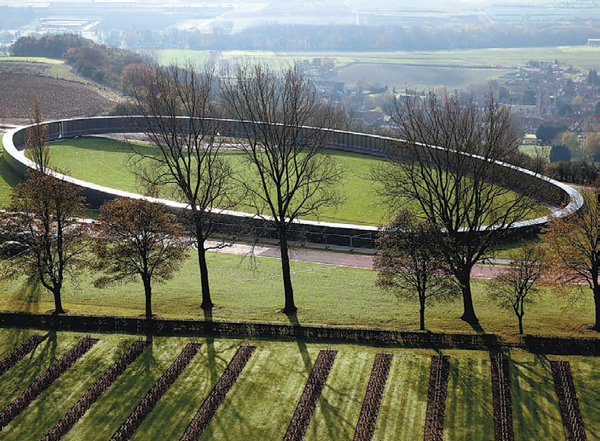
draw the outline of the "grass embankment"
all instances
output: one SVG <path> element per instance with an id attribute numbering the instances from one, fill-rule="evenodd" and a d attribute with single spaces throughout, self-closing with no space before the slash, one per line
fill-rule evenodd
<path id="1" fill-rule="evenodd" d="M 128 191 L 140 191 L 134 176 L 129 170 L 135 165 L 130 162 L 131 154 L 126 143 L 106 138 L 86 137 L 78 139 L 70 139 L 52 144 L 52 164 L 60 169 L 68 170 L 70 175 L 98 184 Z M 307 219 L 341 223 L 376 225 L 387 223 L 390 219 L 386 206 L 377 193 L 378 185 L 370 178 L 373 169 L 381 160 L 364 155 L 335 151 L 330 151 L 332 158 L 339 164 L 344 174 L 341 182 L 338 187 L 343 203 L 337 207 L 324 207 L 318 216 L 306 216 Z M 245 181 L 251 179 L 254 168 L 247 165 L 242 152 L 225 151 L 220 153 L 229 161 L 239 179 Z M 532 217 L 548 214 L 548 210 L 541 206 Z M 238 210 L 253 211 L 242 204 Z M 154 151 L 148 146 L 148 152 Z M 414 209 L 418 209 L 415 203 Z"/>
<path id="2" fill-rule="evenodd" d="M 298 341 L 275 341 L 257 340 L 251 342 L 257 349 L 215 415 L 202 439 L 282 439 L 319 351 L 325 349 L 325 345 Z M 178 439 L 233 356 L 237 347 L 248 342 L 243 340 L 199 338 L 198 342 L 203 343 L 200 352 L 151 413 L 133 439 Z M 338 354 L 308 429 L 306 440 L 335 440 L 352 438 L 375 355 L 385 349 L 336 343 L 333 347 Z M 40 439 L 56 422 L 125 350 L 135 337 L 119 335 L 101 335 L 99 343 L 35 401 L 12 423 L 3 430 L 4 439 Z M 65 439 L 108 439 L 162 373 L 179 353 L 189 338 L 154 338 L 150 346 L 125 372 L 74 427 Z M 384 393 L 374 440 L 420 439 L 423 433 L 428 387 L 430 358 L 436 351 L 385 348 L 394 358 Z M 445 421 L 445 440 L 493 439 L 493 416 L 489 352 L 452 350 L 444 353 L 452 358 Z M 519 350 L 509 352 L 516 440 L 542 439 L 547 440 L 561 439 L 563 431 L 548 361 L 559 357 L 535 356 Z M 33 353 L 2 377 L 3 403 L 7 403 L 84 335 L 62 332 L 50 335 Z M 571 362 L 577 391 L 588 436 L 598 433 L 600 421 L 597 412 L 600 393 L 597 387 L 600 359 L 596 357 L 568 357 L 560 357 Z M 0 350 L 20 343 L 27 337 L 17 330 L 0 329 Z"/>
<path id="3" fill-rule="evenodd" d="M 375 271 L 300 262 L 292 262 L 292 275 L 298 312 L 297 319 L 301 324 L 309 324 L 418 330 L 418 304 L 398 300 L 392 295 L 374 286 Z M 208 259 L 213 300 L 216 304 L 212 318 L 218 320 L 259 321 L 289 323 L 288 317 L 277 311 L 284 306 L 279 259 L 258 258 L 253 269 L 250 259 L 228 254 L 209 253 Z M 593 321 L 593 298 L 587 291 L 575 305 L 569 307 L 569 300 L 548 288 L 536 304 L 527 307 L 524 319 L 526 333 L 562 336 L 598 336 L 587 329 Z M 93 275 L 86 274 L 76 283 L 70 282 L 64 287 L 63 305 L 74 314 L 91 314 L 125 316 L 137 316 L 144 313 L 144 298 L 142 286 L 138 282 L 100 290 L 92 286 Z M 182 271 L 165 285 L 155 285 L 153 291 L 153 311 L 162 317 L 175 318 L 204 318 L 200 305 L 201 301 L 198 271 L 194 257 L 185 261 Z M 10 310 L 42 313 L 53 309 L 53 298 L 46 290 L 23 279 L 0 282 L 0 310 Z M 476 312 L 485 331 L 513 335 L 517 332 L 517 321 L 510 312 L 501 310 L 484 295 L 488 281 L 476 281 L 474 299 Z M 450 332 L 472 332 L 471 327 L 459 319 L 462 312 L 462 301 L 451 304 L 438 304 L 426 310 L 426 325 L 431 331 Z"/>
<path id="4" fill-rule="evenodd" d="M 0 156 L 0 209 L 7 207 L 10 203 L 11 199 L 11 190 L 21 182 L 23 181 L 14 173 L 5 160 L 3 156 Z"/>

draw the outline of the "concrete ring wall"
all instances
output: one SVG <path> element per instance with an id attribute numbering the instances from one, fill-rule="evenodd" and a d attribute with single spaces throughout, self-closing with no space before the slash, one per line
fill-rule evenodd
<path id="1" fill-rule="evenodd" d="M 523 186 L 535 183 L 541 186 L 540 202 L 555 206 L 565 206 L 550 215 L 516 223 L 511 227 L 516 236 L 525 236 L 537 233 L 553 217 L 563 217 L 580 209 L 583 204 L 583 197 L 577 190 L 549 178 L 510 164 L 495 162 L 499 175 L 512 175 L 511 182 L 515 182 L 514 176 L 518 175 L 517 181 Z M 368 226 L 297 220 L 291 228 L 291 239 L 304 240 L 311 243 L 346 246 L 353 248 L 374 248 L 378 227 Z M 78 136 L 123 133 L 136 133 L 140 131 L 137 121 L 142 121 L 140 116 L 126 117 L 109 117 L 79 118 L 47 122 L 49 140 L 54 141 Z M 335 130 L 330 130 L 330 148 L 340 150 L 375 156 L 385 157 L 389 155 L 393 146 L 399 144 L 397 139 L 382 136 Z M 19 176 L 23 177 L 27 169 L 35 168 L 35 164 L 24 155 L 26 133 L 29 126 L 23 126 L 6 133 L 3 138 L 4 156 L 8 164 Z M 113 189 L 55 173 L 56 177 L 82 188 L 84 195 L 92 207 L 98 207 L 108 200 L 118 197 L 142 198 L 142 195 Z M 217 228 L 223 232 L 235 230 L 241 223 L 262 232 L 263 236 L 269 236 L 263 226 L 263 221 L 252 214 L 221 210 L 215 210 Z M 219 119 L 221 135 L 234 137 L 242 135 L 242 121 Z M 167 200 L 148 198 L 176 210 L 186 210 L 188 205 Z"/>

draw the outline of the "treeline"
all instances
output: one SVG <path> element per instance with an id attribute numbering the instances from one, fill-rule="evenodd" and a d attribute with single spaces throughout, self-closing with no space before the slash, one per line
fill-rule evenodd
<path id="1" fill-rule="evenodd" d="M 131 30 L 123 31 L 113 31 L 105 36 L 107 43 L 120 45 L 124 44 L 132 48 L 148 48 L 159 49 L 178 48 L 222 50 L 337 50 L 341 51 L 436 50 L 463 48 L 518 47 L 567 45 L 577 45 L 586 44 L 588 38 L 600 38 L 600 28 L 591 25 L 574 25 L 553 23 L 536 25 L 528 24 L 507 24 L 497 25 L 432 27 L 426 24 L 410 27 L 395 25 L 374 26 L 350 25 L 264 24 L 244 30 L 238 33 L 224 32 L 205 33 L 194 31 L 173 30 L 152 32 Z"/>
<path id="2" fill-rule="evenodd" d="M 95 43 L 90 40 L 75 34 L 61 34 L 57 35 L 47 35 L 40 37 L 33 37 L 27 36 L 19 38 L 10 48 L 12 56 L 29 57 L 45 57 L 49 58 L 62 59 L 69 49 L 74 48 L 88 47 Z"/>
<path id="3" fill-rule="evenodd" d="M 68 64 L 74 67 L 76 71 L 85 77 L 112 87 L 120 87 L 123 70 L 126 65 L 144 63 L 146 58 L 138 53 L 125 49 L 97 44 L 90 40 L 74 34 L 60 34 L 58 35 L 48 35 L 40 37 L 20 37 L 11 47 L 11 53 L 15 56 L 37 56 L 61 59 L 65 59 Z"/>

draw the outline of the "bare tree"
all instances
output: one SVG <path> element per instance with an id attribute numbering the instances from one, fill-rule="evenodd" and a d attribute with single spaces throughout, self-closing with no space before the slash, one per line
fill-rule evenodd
<path id="1" fill-rule="evenodd" d="M 43 286 L 53 294 L 56 314 L 64 313 L 61 296 L 66 275 L 74 276 L 87 265 L 85 252 L 89 244 L 89 240 L 86 227 L 78 223 L 75 217 L 81 215 L 84 207 L 84 200 L 81 190 L 68 183 L 36 170 L 30 172 L 25 182 L 13 188 L 11 214 L 5 220 L 4 228 L 11 230 L 22 246 L 19 252 L 3 262 L 3 276 L 10 277 L 35 274 Z"/>
<path id="2" fill-rule="evenodd" d="M 488 291 L 491 299 L 495 301 L 502 307 L 513 311 L 518 320 L 519 333 L 523 335 L 523 317 L 525 313 L 525 304 L 533 303 L 538 293 L 538 288 L 537 284 L 547 271 L 547 264 L 545 260 L 545 250 L 537 244 L 534 243 L 524 244 L 524 245 L 512 254 L 510 266 L 494 278 Z"/>
<path id="3" fill-rule="evenodd" d="M 450 270 L 461 286 L 464 309 L 462 319 L 474 325 L 479 324 L 473 305 L 470 280 L 472 267 L 491 253 L 494 246 L 508 234 L 511 226 L 529 216 L 536 206 L 532 198 L 537 190 L 529 183 L 522 185 L 516 180 L 510 180 L 510 173 L 500 172 L 494 161 L 506 161 L 516 152 L 520 144 L 520 133 L 508 108 L 499 106 L 491 98 L 484 109 L 479 109 L 473 102 L 461 103 L 457 97 L 439 98 L 431 93 L 423 99 L 408 97 L 399 99 L 396 103 L 393 119 L 404 141 L 398 142 L 389 162 L 374 172 L 374 178 L 381 183 L 381 193 L 395 209 L 406 203 L 417 204 L 420 217 L 441 227 L 445 234 L 439 234 L 440 250 Z M 519 193 L 513 193 L 511 189 L 518 189 Z"/>
<path id="4" fill-rule="evenodd" d="M 98 220 L 96 241 L 92 249 L 97 257 L 94 267 L 105 274 L 94 281 L 96 287 L 106 287 L 115 283 L 131 281 L 139 276 L 144 284 L 146 318 L 152 318 L 152 282 L 169 280 L 180 267 L 180 263 L 186 256 L 186 252 L 177 241 L 183 229 L 174 214 L 169 212 L 161 205 L 142 199 L 118 198 L 103 204 Z"/>
<path id="5" fill-rule="evenodd" d="M 229 81 L 223 81 L 221 96 L 230 117 L 246 122 L 241 126 L 245 140 L 241 147 L 250 166 L 256 171 L 255 178 L 242 183 L 248 195 L 245 203 L 249 204 L 261 218 L 267 221 L 276 232 L 279 240 L 285 298 L 284 313 L 291 314 L 296 312 L 290 271 L 289 250 L 288 244 L 290 227 L 297 218 L 318 213 L 322 207 L 336 205 L 339 200 L 335 188 L 341 176 L 341 170 L 324 151 L 329 137 L 325 129 L 334 127 L 338 113 L 323 105 L 306 77 L 298 67 L 288 68 L 282 71 L 276 71 L 263 64 L 238 66 L 229 76 Z"/>
<path id="6" fill-rule="evenodd" d="M 206 241 L 214 232 L 214 222 L 215 212 L 232 206 L 230 199 L 233 193 L 232 168 L 223 156 L 219 154 L 222 144 L 218 137 L 219 130 L 216 121 L 211 117 L 215 116 L 215 107 L 211 98 L 215 82 L 213 68 L 207 65 L 200 68 L 189 64 L 184 67 L 172 66 L 142 72 L 144 77 L 134 84 L 144 84 L 133 89 L 134 102 L 138 113 L 144 117 L 138 129 L 147 135 L 157 150 L 153 151 L 131 144 L 139 160 L 152 164 L 150 172 L 140 174 L 152 185 L 165 186 L 169 189 L 173 189 L 175 198 L 188 204 L 191 229 L 196 241 L 201 281 L 202 297 L 201 307 L 206 310 L 213 307 L 210 291 L 206 251 L 211 248 L 206 246 Z M 147 169 L 139 166 L 138 171 Z"/>
<path id="7" fill-rule="evenodd" d="M 420 330 L 425 330 L 425 310 L 427 305 L 434 302 L 453 301 L 459 293 L 459 288 L 451 276 L 448 267 L 440 255 L 439 244 L 436 236 L 440 233 L 438 227 L 425 221 L 419 221 L 414 214 L 408 210 L 402 210 L 394 220 L 380 231 L 377 244 L 379 253 L 374 259 L 374 268 L 378 271 L 376 285 L 393 292 L 399 299 L 418 300 L 420 317 Z"/>
<path id="8" fill-rule="evenodd" d="M 25 152 L 28 158 L 36 163 L 36 168 L 42 173 L 47 174 L 49 167 L 49 151 L 47 131 L 48 131 L 48 126 L 42 123 L 42 118 L 39 106 L 39 98 L 34 98 L 32 110 L 30 116 L 30 127 L 27 129 L 25 142 L 26 148 Z"/>
<path id="9" fill-rule="evenodd" d="M 584 207 L 567 218 L 556 218 L 552 220 L 548 227 L 544 232 L 543 237 L 548 247 L 550 255 L 549 260 L 552 264 L 552 271 L 561 283 L 579 283 L 584 281 L 592 292 L 595 306 L 595 320 L 592 330 L 600 331 L 600 222 L 599 207 L 596 193 L 584 192 Z"/>

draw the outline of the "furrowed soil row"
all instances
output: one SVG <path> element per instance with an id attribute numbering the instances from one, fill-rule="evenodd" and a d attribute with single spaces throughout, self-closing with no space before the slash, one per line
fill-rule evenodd
<path id="1" fill-rule="evenodd" d="M 337 355 L 337 351 L 329 350 L 324 350 L 319 353 L 293 416 L 284 437 L 284 441 L 302 440 L 305 435 L 330 371 Z"/>
<path id="2" fill-rule="evenodd" d="M 2 375 L 16 364 L 28 354 L 36 348 L 42 341 L 46 339 L 46 336 L 42 336 L 38 334 L 34 334 L 13 351 L 1 360 L 0 361 L 0 375 Z"/>
<path id="3" fill-rule="evenodd" d="M 496 357 L 491 360 L 491 370 L 494 414 L 494 419 L 495 441 L 514 441 L 513 419 L 512 412 L 512 400 L 509 371 L 509 360 L 501 357 Z"/>
<path id="4" fill-rule="evenodd" d="M 355 441 L 371 441 L 375 432 L 377 419 L 386 383 L 391 366 L 393 355 L 389 354 L 377 354 L 375 359 L 370 378 L 358 421 L 354 438 Z"/>
<path id="5" fill-rule="evenodd" d="M 424 433 L 424 441 L 443 441 L 444 424 L 446 403 L 450 364 L 450 356 L 433 356 L 431 359 L 430 376 L 429 383 L 426 416 L 426 421 Z"/>
<path id="6" fill-rule="evenodd" d="M 175 360 L 157 381 L 111 438 L 111 441 L 123 441 L 131 439 L 131 438 L 162 397 L 182 373 L 197 353 L 202 345 L 194 343 L 188 343 Z"/>
<path id="7" fill-rule="evenodd" d="M 587 441 L 583 418 L 580 410 L 569 362 L 565 361 L 551 361 L 551 369 L 560 409 L 565 435 L 566 441 Z"/>
<path id="8" fill-rule="evenodd" d="M 42 440 L 45 441 L 57 441 L 63 438 L 79 420 L 91 407 L 110 387 L 126 369 L 147 347 L 148 343 L 144 341 L 134 341 L 127 350 L 103 375 L 78 401 L 68 412 L 48 433 Z"/>
<path id="9" fill-rule="evenodd" d="M 198 440 L 203 434 L 215 413 L 236 381 L 255 350 L 256 346 L 240 346 L 235 355 L 214 387 L 194 417 L 190 424 L 181 438 L 181 441 L 187 441 Z"/>
<path id="10" fill-rule="evenodd" d="M 42 393 L 49 387 L 98 342 L 98 339 L 87 338 L 83 338 L 74 346 L 60 359 L 28 387 L 0 413 L 0 429 L 5 427 L 25 409 Z"/>

